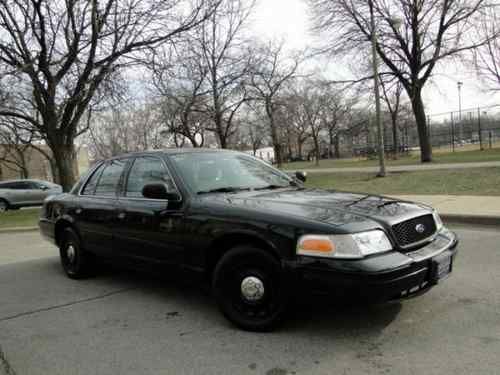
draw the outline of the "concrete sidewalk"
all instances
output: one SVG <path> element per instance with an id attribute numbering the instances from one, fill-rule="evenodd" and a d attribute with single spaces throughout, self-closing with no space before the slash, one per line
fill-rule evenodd
<path id="1" fill-rule="evenodd" d="M 400 172 L 411 171 L 432 170 L 455 169 L 485 168 L 483 167 L 500 167 L 500 161 L 491 161 L 489 162 L 478 162 L 456 163 L 443 163 L 419 164 L 407 165 L 387 166 L 386 169 L 389 172 Z M 370 167 L 342 167 L 300 169 L 303 171 L 310 173 L 328 173 L 351 172 L 357 172 L 376 173 L 380 170 L 378 166 L 372 166 Z M 285 170 L 285 172 L 293 172 L 296 170 Z"/>
<path id="2" fill-rule="evenodd" d="M 451 222 L 460 222 L 472 224 L 479 224 L 500 225 L 500 196 L 490 196 L 434 195 L 399 195 L 394 197 L 400 199 L 424 203 L 435 208 L 443 218 L 443 220 Z"/>

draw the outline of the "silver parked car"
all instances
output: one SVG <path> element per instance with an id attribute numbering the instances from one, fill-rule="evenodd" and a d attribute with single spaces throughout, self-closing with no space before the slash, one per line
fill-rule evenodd
<path id="1" fill-rule="evenodd" d="M 30 179 L 26 179 L 24 180 L 20 180 L 0 181 L 0 213 L 9 209 L 16 209 L 21 207 L 42 205 L 45 198 L 51 195 L 62 193 L 62 187 L 59 185 L 45 181 Z"/>

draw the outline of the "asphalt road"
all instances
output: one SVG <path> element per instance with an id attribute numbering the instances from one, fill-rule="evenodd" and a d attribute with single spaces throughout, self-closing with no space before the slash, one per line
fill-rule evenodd
<path id="1" fill-rule="evenodd" d="M 229 325 L 219 313 L 209 297 L 197 289 L 124 271 L 108 271 L 93 279 L 82 281 L 71 281 L 62 274 L 56 257 L 40 257 L 57 253 L 48 245 L 38 245 L 40 240 L 36 234 L 0 235 L 0 253 L 8 251 L 18 254 L 17 261 L 0 265 L 0 370 L 10 375 L 55 374 L 265 374 L 270 375 L 305 374 L 500 374 L 500 248 L 500 231 L 493 229 L 456 229 L 462 240 L 461 249 L 453 275 L 424 296 L 399 303 L 358 307 L 314 305 L 298 308 L 280 331 L 264 334 L 242 332 Z M 36 245 L 37 249 L 32 255 L 30 248 Z"/>

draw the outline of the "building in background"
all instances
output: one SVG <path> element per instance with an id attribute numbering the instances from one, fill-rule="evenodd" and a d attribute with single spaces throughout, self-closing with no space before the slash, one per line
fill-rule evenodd
<path id="1" fill-rule="evenodd" d="M 260 148 L 256 150 L 255 155 L 253 151 L 254 150 L 249 150 L 243 151 L 246 153 L 252 155 L 265 161 L 270 163 L 274 163 L 275 156 L 274 153 L 274 148 L 272 147 L 263 147 L 265 148 Z"/>
<path id="2" fill-rule="evenodd" d="M 53 181 L 50 163 L 41 151 L 31 147 L 29 147 L 23 150 L 21 155 L 19 150 L 16 151 L 7 145 L 0 144 L 0 181 L 25 178 L 41 179 L 47 181 Z M 85 173 L 89 168 L 89 157 L 87 147 L 83 146 L 78 149 L 77 162 L 77 176 Z M 49 147 L 42 145 L 37 146 L 45 152 L 50 153 Z M 24 164 L 25 172 L 22 171 L 21 164 Z"/>

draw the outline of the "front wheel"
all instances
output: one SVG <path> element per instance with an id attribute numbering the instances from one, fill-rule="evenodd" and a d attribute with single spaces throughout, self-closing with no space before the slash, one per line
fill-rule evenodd
<path id="1" fill-rule="evenodd" d="M 0 213 L 5 212 L 9 209 L 8 205 L 6 201 L 2 199 L 0 199 Z"/>
<path id="2" fill-rule="evenodd" d="M 92 255 L 82 249 L 79 238 L 75 231 L 70 228 L 66 228 L 63 233 L 63 237 L 59 246 L 61 263 L 64 270 L 68 277 L 74 279 L 79 279 L 87 277 L 91 274 L 93 260 Z"/>
<path id="3" fill-rule="evenodd" d="M 276 327 L 281 321 L 285 313 L 288 297 L 287 289 L 283 277 L 282 267 L 276 258 L 264 250 L 248 246 L 243 246 L 232 249 L 221 258 L 215 269 L 212 288 L 219 307 L 225 316 L 233 323 L 243 329 L 253 331 L 269 331 Z"/>

